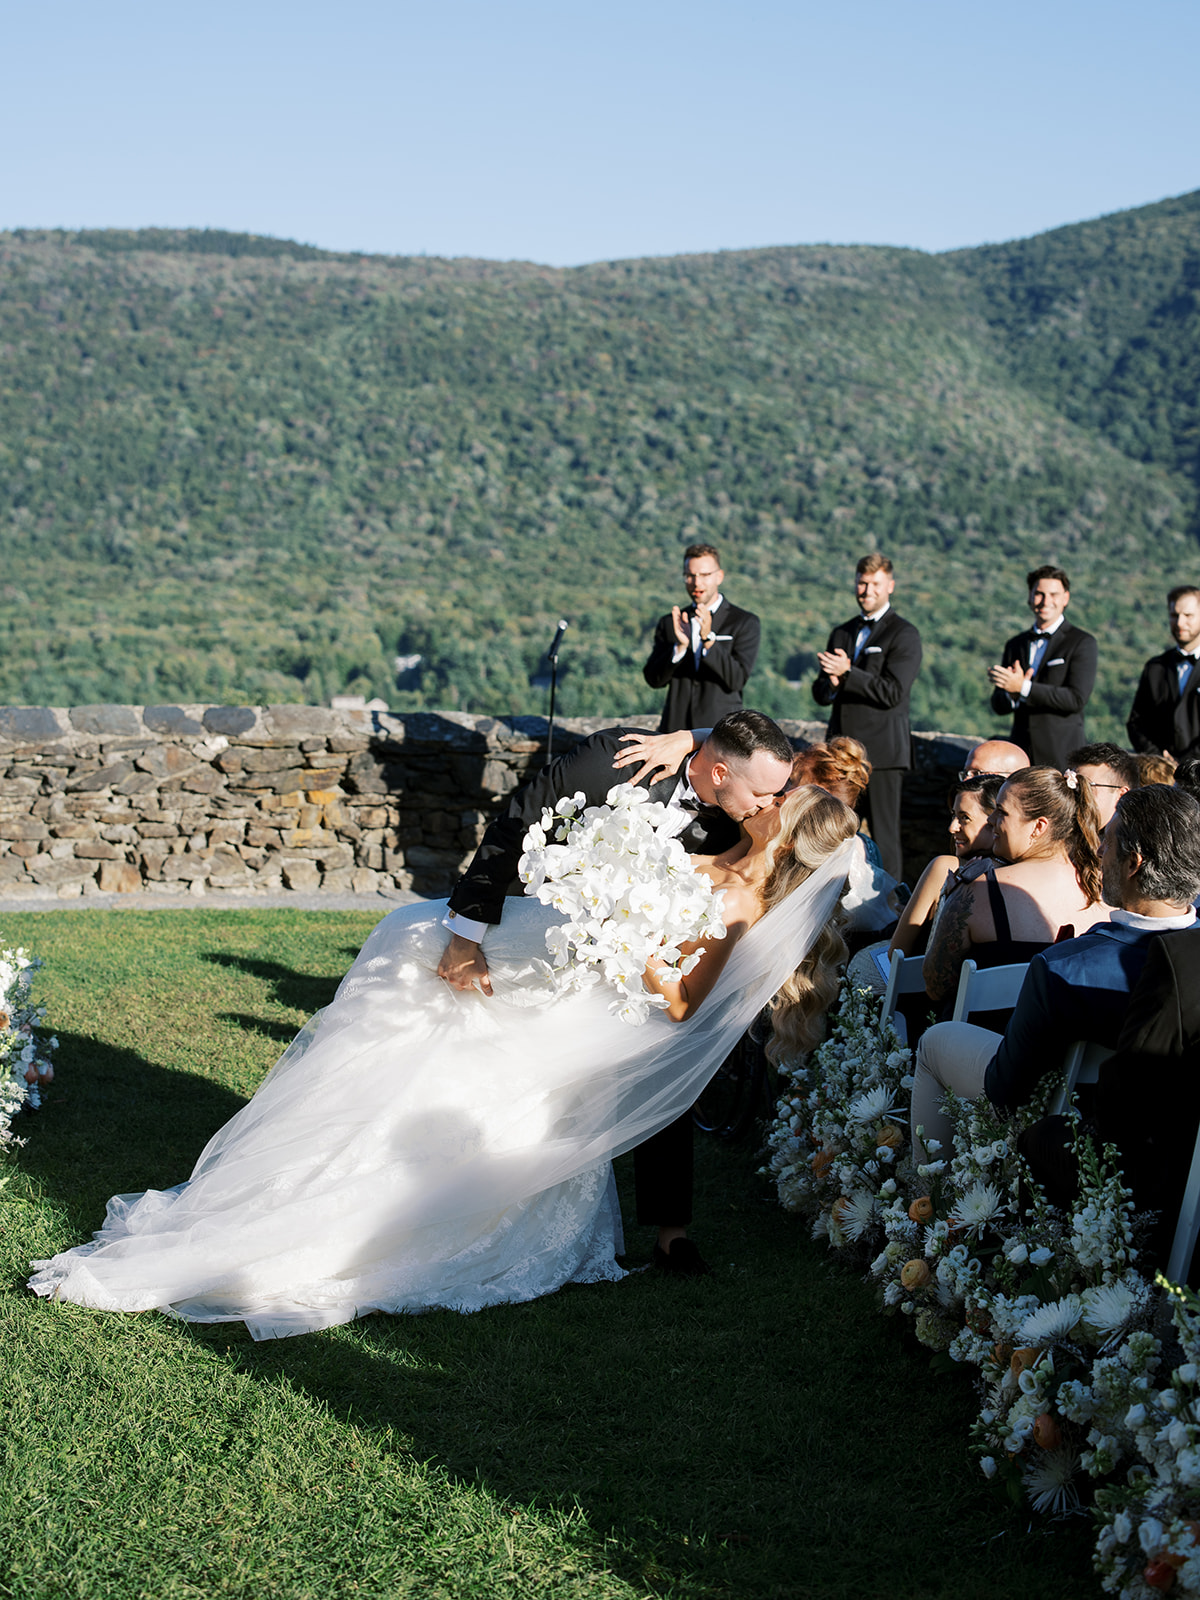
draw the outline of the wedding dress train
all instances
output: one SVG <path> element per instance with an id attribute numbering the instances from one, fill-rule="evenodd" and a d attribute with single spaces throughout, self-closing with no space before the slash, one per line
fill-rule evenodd
<path id="1" fill-rule="evenodd" d="M 453 991 L 435 976 L 445 939 L 443 902 L 399 908 L 374 929 L 331 1003 L 302 1030 L 248 1103 L 209 1141 L 188 1181 L 170 1190 L 115 1196 L 93 1241 L 34 1264 L 34 1292 L 113 1312 L 156 1309 L 197 1322 L 242 1320 L 256 1339 L 288 1336 L 343 1323 L 372 1311 L 409 1312 L 441 1307 L 464 1311 L 535 1298 L 569 1283 L 620 1279 L 622 1239 L 610 1161 L 684 1112 L 833 909 L 846 865 L 841 851 L 797 894 L 763 918 L 738 945 L 697 1016 L 675 1025 L 658 1013 L 636 1028 L 612 1015 L 607 986 L 565 995 L 557 989 L 546 961 L 545 932 L 560 917 L 534 900 L 511 900 L 484 942 L 495 996 Z"/>

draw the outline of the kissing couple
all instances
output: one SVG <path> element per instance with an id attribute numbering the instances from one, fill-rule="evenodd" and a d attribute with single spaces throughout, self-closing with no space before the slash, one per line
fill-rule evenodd
<path id="1" fill-rule="evenodd" d="M 464 1312 L 539 1297 L 567 1284 L 619 1280 L 624 1247 L 611 1160 L 635 1149 L 638 1220 L 659 1228 L 654 1262 L 672 1273 L 707 1270 L 686 1233 L 691 1201 L 690 1106 L 761 1009 L 771 1006 L 774 1055 L 791 1058 L 816 1043 L 845 952 L 836 917 L 858 822 L 852 809 L 817 787 L 791 787 L 793 751 L 781 729 L 763 714 L 743 709 L 723 718 L 689 757 L 694 737 L 612 729 L 591 736 L 528 783 L 492 823 L 450 900 L 399 907 L 374 928 L 330 1005 L 308 1022 L 245 1106 L 209 1140 L 188 1180 L 170 1189 L 114 1196 L 94 1240 L 34 1264 L 34 1292 L 107 1311 L 159 1311 L 194 1322 L 243 1321 L 256 1340 L 312 1332 L 376 1311 L 398 1314 L 440 1307 Z M 640 761 L 633 780 L 648 791 L 659 832 L 675 833 L 695 870 L 720 892 L 724 933 L 682 948 L 701 957 L 686 975 L 652 955 L 641 981 L 659 1007 L 638 1027 L 617 1016 L 607 984 L 566 990 L 548 976 L 546 935 L 564 922 L 553 906 L 510 893 L 528 831 L 565 796 L 598 806 Z"/>

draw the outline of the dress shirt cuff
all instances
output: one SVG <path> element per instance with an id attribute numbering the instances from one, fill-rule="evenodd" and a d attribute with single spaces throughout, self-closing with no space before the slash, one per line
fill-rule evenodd
<path id="1" fill-rule="evenodd" d="M 481 944 L 489 924 L 448 911 L 442 920 L 442 925 L 452 933 L 471 941 Z"/>
<path id="2" fill-rule="evenodd" d="M 1032 679 L 1026 678 L 1019 692 L 1019 699 L 1028 699 L 1032 685 Z"/>
<path id="3" fill-rule="evenodd" d="M 677 644 L 672 659 L 672 664 L 678 664 L 688 652 L 691 647 L 681 644 Z"/>

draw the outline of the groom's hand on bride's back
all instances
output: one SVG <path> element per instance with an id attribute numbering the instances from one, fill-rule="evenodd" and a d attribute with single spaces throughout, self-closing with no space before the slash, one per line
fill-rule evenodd
<path id="1" fill-rule="evenodd" d="M 476 942 L 452 934 L 439 962 L 437 974 L 453 988 L 465 991 L 478 988 L 484 995 L 492 996 L 492 989 L 487 964 L 481 946 Z"/>

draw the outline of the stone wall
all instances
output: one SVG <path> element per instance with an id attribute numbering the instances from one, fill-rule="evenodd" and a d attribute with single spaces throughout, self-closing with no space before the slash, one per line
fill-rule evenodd
<path id="1" fill-rule="evenodd" d="M 288 889 L 372 894 L 409 888 L 427 896 L 445 893 L 473 851 L 490 816 L 544 759 L 546 724 L 540 717 L 500 719 L 447 712 L 396 714 L 299 706 L 250 707 L 101 705 L 70 708 L 0 707 L 0 897 L 70 897 L 108 892 L 246 896 Z M 973 739 L 920 734 L 917 766 L 906 792 L 906 853 L 910 880 L 945 838 L 943 790 Z M 612 719 L 574 719 L 555 725 L 556 752 Z M 784 723 L 797 747 L 823 735 L 822 723 Z M 652 727 L 655 718 L 631 718 L 630 723 Z"/>

